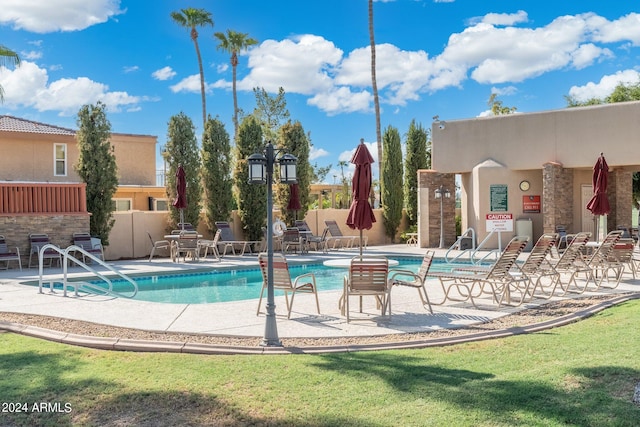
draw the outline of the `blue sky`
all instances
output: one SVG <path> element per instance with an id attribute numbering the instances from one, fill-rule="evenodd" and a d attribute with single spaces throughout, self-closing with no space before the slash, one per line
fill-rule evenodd
<path id="1" fill-rule="evenodd" d="M 0 44 L 19 52 L 23 62 L 19 68 L 0 67 L 0 82 L 6 94 L 0 113 L 76 129 L 76 114 L 82 105 L 102 101 L 107 104 L 113 132 L 157 135 L 160 146 L 165 143 L 168 118 L 182 111 L 193 119 L 198 136 L 202 131 L 201 104 L 196 53 L 187 30 L 174 24 L 169 13 L 187 7 L 204 8 L 213 14 L 214 28 L 201 28 L 199 40 L 207 87 L 207 113 L 220 118 L 233 135 L 232 115 L 231 70 L 228 54 L 217 50 L 213 33 L 233 29 L 257 39 L 260 43 L 241 56 L 238 71 L 238 102 L 246 113 L 256 107 L 252 87 L 262 87 L 273 94 L 283 86 L 292 120 L 299 120 L 312 140 L 312 163 L 334 166 L 325 181 L 340 180 L 338 161 L 349 160 L 361 137 L 375 150 L 375 118 L 371 88 L 367 0 L 326 0 L 319 2 L 284 0 L 161 0 L 0 0 Z M 505 105 L 527 112 L 566 108 L 566 94 L 581 99 L 606 96 L 618 82 L 637 82 L 640 50 L 640 16 L 636 2 L 589 0 L 574 1 L 387 0 L 374 2 L 378 85 L 383 127 L 395 126 L 403 137 L 412 119 L 430 129 L 434 115 L 445 121 L 487 115 L 489 97 L 494 92 Z"/>

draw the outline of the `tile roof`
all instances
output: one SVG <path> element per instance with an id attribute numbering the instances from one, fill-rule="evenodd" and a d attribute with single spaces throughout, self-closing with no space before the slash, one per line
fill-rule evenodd
<path id="1" fill-rule="evenodd" d="M 44 134 L 67 135 L 75 136 L 76 132 L 75 130 L 37 122 L 6 115 L 0 115 L 0 131 L 2 131 L 32 133 Z"/>

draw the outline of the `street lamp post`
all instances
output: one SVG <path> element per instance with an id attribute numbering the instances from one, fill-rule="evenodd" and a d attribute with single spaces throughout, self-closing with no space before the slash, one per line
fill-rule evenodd
<path id="1" fill-rule="evenodd" d="M 441 249 L 445 248 L 444 237 L 444 215 L 443 204 L 444 198 L 450 198 L 451 194 L 449 190 L 440 185 L 434 192 L 435 198 L 440 200 L 440 237 L 439 248 Z"/>
<path id="2" fill-rule="evenodd" d="M 275 149 L 272 143 L 268 142 L 262 152 L 253 154 L 248 157 L 249 173 L 249 184 L 267 184 L 267 231 L 266 235 L 267 247 L 267 297 L 265 330 L 261 346 L 281 346 L 277 331 L 274 296 L 273 269 L 273 237 L 271 231 L 273 205 L 272 184 L 275 163 L 280 163 L 280 182 L 287 184 L 297 183 L 296 174 L 296 157 L 290 154 L 282 154 L 281 150 Z M 275 157 L 280 154 L 279 158 Z"/>

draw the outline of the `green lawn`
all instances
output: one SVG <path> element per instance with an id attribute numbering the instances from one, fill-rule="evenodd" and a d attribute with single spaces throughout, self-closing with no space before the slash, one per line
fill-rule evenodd
<path id="1" fill-rule="evenodd" d="M 312 355 L 259 355 L 217 356 L 112 352 L 72 347 L 8 333 L 0 334 L 0 393 L 3 406 L 0 415 L 0 425 L 186 426 L 191 425 L 354 426 L 639 426 L 640 407 L 631 401 L 635 385 L 640 382 L 640 301 L 635 300 L 616 306 L 580 323 L 530 335 L 431 349 Z M 29 413 L 14 413 L 16 403 L 26 403 Z M 34 412 L 42 402 L 50 404 L 45 412 Z"/>

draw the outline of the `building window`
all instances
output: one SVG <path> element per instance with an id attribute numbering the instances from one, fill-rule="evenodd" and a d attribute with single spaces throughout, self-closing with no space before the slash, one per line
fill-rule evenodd
<path id="1" fill-rule="evenodd" d="M 54 176 L 67 176 L 67 144 L 54 144 Z"/>
<path id="2" fill-rule="evenodd" d="M 154 205 L 154 210 L 159 211 L 168 211 L 169 209 L 169 200 L 167 199 L 154 199 L 155 207 Z"/>
<path id="3" fill-rule="evenodd" d="M 112 199 L 113 206 L 116 212 L 117 211 L 130 211 L 132 208 L 132 199 Z"/>

